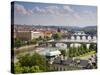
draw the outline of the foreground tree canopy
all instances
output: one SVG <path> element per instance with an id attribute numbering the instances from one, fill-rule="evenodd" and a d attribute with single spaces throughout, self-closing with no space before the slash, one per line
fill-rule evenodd
<path id="1" fill-rule="evenodd" d="M 35 53 L 32 55 L 27 54 L 23 56 L 19 56 L 18 60 L 19 58 L 19 61 L 18 62 L 14 64 L 14 72 L 17 73 L 30 73 L 39 72 L 43 72 L 44 71 L 45 72 L 47 68 L 46 63 L 46 58 L 44 56 L 37 54 L 39 53 Z"/>

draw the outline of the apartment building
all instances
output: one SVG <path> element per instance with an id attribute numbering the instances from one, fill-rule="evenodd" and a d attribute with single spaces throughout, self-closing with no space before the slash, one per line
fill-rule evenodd
<path id="1" fill-rule="evenodd" d="M 16 38 L 18 38 L 24 41 L 31 40 L 35 38 L 44 37 L 44 34 L 42 32 L 30 31 L 18 31 L 15 33 L 13 34 L 16 34 Z"/>

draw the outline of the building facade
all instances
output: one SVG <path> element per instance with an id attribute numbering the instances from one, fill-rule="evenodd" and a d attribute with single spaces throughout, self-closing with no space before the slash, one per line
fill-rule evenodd
<path id="1" fill-rule="evenodd" d="M 18 31 L 15 33 L 13 34 L 16 34 L 16 38 L 18 38 L 24 41 L 26 41 L 31 40 L 35 38 L 35 39 L 40 37 L 44 37 L 43 33 L 41 32 L 28 31 Z"/>

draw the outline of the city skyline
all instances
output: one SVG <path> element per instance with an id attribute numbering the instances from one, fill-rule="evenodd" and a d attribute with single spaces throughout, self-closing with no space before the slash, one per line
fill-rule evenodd
<path id="1" fill-rule="evenodd" d="M 60 4 L 50 4 L 46 3 L 48 4 L 42 3 L 33 3 L 19 2 L 15 2 L 14 9 L 14 24 L 31 25 L 59 25 L 68 26 L 66 25 L 71 26 L 69 25 L 74 26 L 82 27 L 89 26 L 96 26 L 97 24 L 97 7 L 95 6 L 84 6 L 76 5 Z"/>

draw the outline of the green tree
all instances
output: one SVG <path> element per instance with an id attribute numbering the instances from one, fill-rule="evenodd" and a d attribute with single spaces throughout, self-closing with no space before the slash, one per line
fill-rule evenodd
<path id="1" fill-rule="evenodd" d="M 31 42 L 33 41 L 29 40 L 27 41 L 27 45 L 29 45 L 33 43 Z"/>
<path id="2" fill-rule="evenodd" d="M 86 44 L 82 44 L 83 49 L 87 50 L 85 49 L 87 49 Z"/>
<path id="3" fill-rule="evenodd" d="M 32 65 L 37 65 L 41 68 L 39 69 L 46 71 L 46 58 L 44 56 L 37 54 L 39 53 L 34 53 L 31 58 L 31 61 Z M 34 60 L 35 60 L 35 61 L 34 62 Z"/>
<path id="4" fill-rule="evenodd" d="M 46 36 L 46 38 L 45 36 L 46 40 L 51 40 L 51 37 Z"/>
<path id="5" fill-rule="evenodd" d="M 31 42 L 32 44 L 36 44 L 37 42 L 37 40 L 36 39 L 32 39 Z"/>
<path id="6" fill-rule="evenodd" d="M 38 72 L 42 72 L 42 70 L 40 70 L 39 66 L 33 66 L 31 67 L 27 66 L 23 66 L 23 68 L 18 61 L 16 64 L 15 62 L 14 68 L 14 72 L 15 74 L 22 73 L 31 73 Z"/>
<path id="7" fill-rule="evenodd" d="M 61 38 L 61 34 L 62 33 L 58 32 L 57 33 L 53 35 L 53 38 L 56 40 L 60 40 Z"/>
<path id="8" fill-rule="evenodd" d="M 19 61 L 20 65 L 21 63 L 21 67 L 24 67 L 25 65 L 25 69 L 27 67 L 31 67 L 36 65 L 39 66 L 40 70 L 42 71 L 46 71 L 46 58 L 43 56 L 37 53 L 35 53 L 32 55 L 27 54 L 23 56 L 19 56 L 18 60 L 19 58 Z"/>
<path id="9" fill-rule="evenodd" d="M 66 56 L 66 50 L 60 50 L 61 54 L 64 56 Z"/>
<path id="10" fill-rule="evenodd" d="M 14 64 L 14 73 L 18 74 L 16 73 L 22 73 L 23 72 L 23 68 L 22 68 L 20 63 L 18 62 Z"/>
<path id="11" fill-rule="evenodd" d="M 25 66 L 21 68 L 23 68 L 23 73 L 27 73 L 31 72 L 30 69 L 30 67 L 29 66 Z"/>
<path id="12" fill-rule="evenodd" d="M 19 56 L 19 58 L 18 56 L 19 62 L 21 65 L 22 66 L 33 66 L 30 64 L 31 60 L 31 56 L 28 54 L 27 54 L 23 56 Z"/>
<path id="13" fill-rule="evenodd" d="M 38 72 L 42 72 L 42 70 L 40 70 L 39 66 L 32 66 L 30 69 L 31 72 L 33 73 Z"/>
<path id="14" fill-rule="evenodd" d="M 41 40 L 43 39 L 40 35 L 38 39 Z"/>
<path id="15" fill-rule="evenodd" d="M 18 47 L 17 48 L 21 46 L 22 45 L 22 41 L 20 39 L 16 38 L 14 41 L 14 47 Z"/>
<path id="16" fill-rule="evenodd" d="M 96 48 L 96 44 L 92 43 L 91 43 L 89 47 L 90 50 L 95 50 Z"/>

